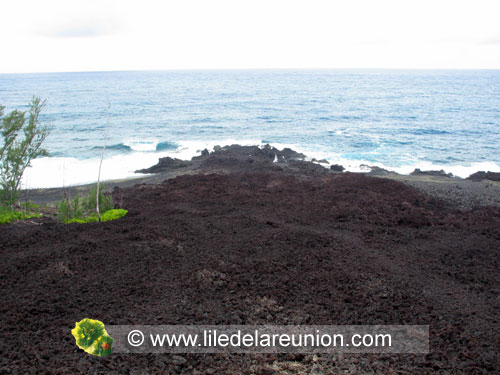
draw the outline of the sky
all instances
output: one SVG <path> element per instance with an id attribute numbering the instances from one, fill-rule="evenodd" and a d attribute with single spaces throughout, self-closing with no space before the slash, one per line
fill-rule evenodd
<path id="1" fill-rule="evenodd" d="M 500 0 L 347 0 L 343 1 L 327 0 L 174 0 L 3 0 L 0 9 L 0 73 L 84 71 L 123 70 L 211 69 L 340 68 L 458 69 L 500 69 Z"/>

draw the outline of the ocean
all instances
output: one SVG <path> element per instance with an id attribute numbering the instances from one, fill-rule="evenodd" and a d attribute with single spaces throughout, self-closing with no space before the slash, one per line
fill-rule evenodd
<path id="1" fill-rule="evenodd" d="M 311 158 L 324 159 L 353 171 L 366 170 L 366 165 L 377 166 L 402 173 L 409 173 L 415 169 L 442 169 L 463 178 L 479 170 L 500 171 L 500 70 L 258 70 L 252 71 L 237 70 L 233 71 L 151 71 L 15 74 L 0 74 L 0 104 L 6 106 L 5 112 L 15 109 L 26 110 L 32 95 L 48 100 L 40 120 L 54 127 L 45 144 L 51 156 L 35 160 L 24 176 L 23 188 L 68 186 L 96 181 L 102 145 L 106 145 L 102 174 L 104 180 L 131 177 L 137 169 L 149 167 L 165 156 L 187 159 L 214 145 L 243 144 L 263 145 L 268 143 L 279 148 L 288 147 L 304 153 Z"/>

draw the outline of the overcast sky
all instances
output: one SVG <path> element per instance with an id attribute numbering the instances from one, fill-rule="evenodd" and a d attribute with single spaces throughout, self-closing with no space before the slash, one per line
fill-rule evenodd
<path id="1" fill-rule="evenodd" d="M 26 72 L 165 69 L 281 68 L 500 68 L 500 0 L 347 0 L 343 1 L 325 0 L 176 0 L 3 0 L 0 9 L 0 73 Z"/>

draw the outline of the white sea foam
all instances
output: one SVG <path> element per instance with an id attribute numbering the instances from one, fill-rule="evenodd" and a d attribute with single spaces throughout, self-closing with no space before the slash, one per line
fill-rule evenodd
<path id="1" fill-rule="evenodd" d="M 158 144 L 158 140 L 154 139 L 147 140 L 141 140 L 129 139 L 125 141 L 122 143 L 126 146 L 130 147 L 131 150 L 136 151 L 143 151 L 141 152 L 150 151 L 156 151 L 157 146 Z"/>
<path id="2" fill-rule="evenodd" d="M 100 159 L 96 158 L 83 160 L 73 158 L 61 157 L 49 157 L 34 160 L 31 167 L 26 170 L 22 183 L 22 188 L 43 188 L 69 186 L 90 183 L 97 181 L 98 170 Z M 101 180 L 107 180 L 125 178 L 142 175 L 135 174 L 134 171 L 148 165 L 156 164 L 159 156 L 154 153 L 133 153 L 125 155 L 117 155 L 103 160 L 101 175 Z"/>
<path id="3" fill-rule="evenodd" d="M 500 165 L 493 162 L 489 162 L 473 163 L 469 165 L 447 165 L 435 164 L 428 162 L 419 162 L 415 164 L 410 166 L 394 168 L 385 168 L 390 169 L 402 174 L 408 174 L 412 172 L 416 167 L 423 171 L 426 170 L 443 170 L 447 173 L 451 173 L 455 176 L 465 178 L 478 171 L 483 171 L 500 172 Z"/>

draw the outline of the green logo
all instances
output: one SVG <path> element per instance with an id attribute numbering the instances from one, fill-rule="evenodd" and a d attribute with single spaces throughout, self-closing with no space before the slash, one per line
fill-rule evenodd
<path id="1" fill-rule="evenodd" d="M 111 354 L 113 338 L 109 336 L 105 329 L 104 324 L 100 321 L 86 318 L 75 324 L 75 328 L 71 332 L 75 338 L 76 344 L 79 348 L 92 355 L 99 356 L 107 356 Z"/>

